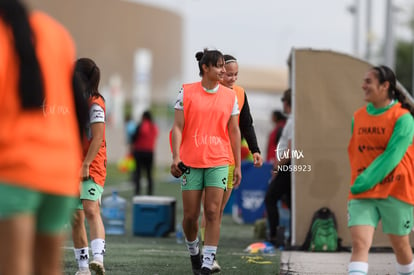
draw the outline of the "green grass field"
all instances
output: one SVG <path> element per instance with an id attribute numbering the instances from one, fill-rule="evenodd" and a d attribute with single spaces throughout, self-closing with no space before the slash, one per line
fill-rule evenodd
<path id="1" fill-rule="evenodd" d="M 130 175 L 119 173 L 114 165 L 108 167 L 108 174 L 104 196 L 109 194 L 113 188 L 118 189 L 119 195 L 129 200 L 127 211 L 126 232 L 125 236 L 106 236 L 106 246 L 105 267 L 108 275 L 131 275 L 192 274 L 189 256 L 185 244 L 177 244 L 174 233 L 162 238 L 150 237 L 140 237 L 132 235 L 132 202 L 133 190 L 129 180 Z M 253 238 L 253 225 L 238 224 L 233 221 L 230 215 L 225 215 L 222 223 L 220 243 L 217 256 L 218 261 L 222 268 L 221 274 L 235 274 L 239 275 L 246 274 L 278 274 L 280 255 L 278 251 L 274 254 L 249 254 L 243 250 L 252 243 L 263 241 Z M 177 198 L 176 211 L 176 223 L 182 222 L 182 207 L 179 184 L 171 182 L 166 169 L 159 169 L 155 178 L 155 196 L 171 196 Z M 65 248 L 64 267 L 64 275 L 75 274 L 77 267 L 72 248 L 73 245 L 69 237 Z"/>

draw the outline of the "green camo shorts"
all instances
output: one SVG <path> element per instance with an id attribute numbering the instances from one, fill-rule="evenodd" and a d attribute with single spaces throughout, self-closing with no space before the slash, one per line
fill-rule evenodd
<path id="1" fill-rule="evenodd" d="M 209 168 L 189 168 L 188 172 L 184 173 L 181 179 L 181 191 L 188 190 L 202 190 L 206 187 L 217 187 L 225 190 L 227 189 L 228 169 L 229 171 L 228 164 L 224 166 L 220 166 Z"/>
<path id="2" fill-rule="evenodd" d="M 359 225 L 369 225 L 376 228 L 380 220 L 382 221 L 383 232 L 386 234 L 392 234 L 401 236 L 410 234 L 413 224 L 413 206 L 392 197 L 388 197 L 387 199 L 353 199 L 348 202 L 348 227 Z"/>
<path id="3" fill-rule="evenodd" d="M 82 210 L 83 208 L 82 200 L 98 201 L 99 200 L 100 201 L 102 194 L 104 190 L 101 186 L 96 183 L 91 179 L 87 179 L 89 180 L 82 181 L 80 195 L 80 199 L 78 203 L 77 209 L 78 209 Z"/>
<path id="4" fill-rule="evenodd" d="M 48 194 L 18 186 L 4 183 L 0 183 L 0 221 L 22 213 L 34 214 L 36 221 L 36 231 L 42 233 L 59 233 L 71 221 L 73 210 L 76 205 L 78 198 L 74 197 Z"/>

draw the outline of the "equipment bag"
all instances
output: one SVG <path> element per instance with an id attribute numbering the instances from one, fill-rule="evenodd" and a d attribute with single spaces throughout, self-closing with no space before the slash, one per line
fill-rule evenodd
<path id="1" fill-rule="evenodd" d="M 334 213 L 330 209 L 326 207 L 322 207 L 314 213 L 312 220 L 311 225 L 304 243 L 302 246 L 302 250 L 318 252 L 329 252 L 338 251 L 338 241 L 337 226 L 336 219 Z"/>

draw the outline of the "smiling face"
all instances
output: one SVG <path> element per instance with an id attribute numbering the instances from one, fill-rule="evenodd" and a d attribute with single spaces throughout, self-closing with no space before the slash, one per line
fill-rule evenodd
<path id="1" fill-rule="evenodd" d="M 388 94 L 389 81 L 386 81 L 381 84 L 378 77 L 378 72 L 374 69 L 370 69 L 365 75 L 363 81 L 362 88 L 364 92 L 364 100 L 371 103 L 376 107 L 383 107 L 387 105 L 390 101 Z"/>
<path id="2" fill-rule="evenodd" d="M 231 62 L 226 64 L 225 65 L 225 69 L 226 71 L 224 75 L 222 80 L 219 82 L 225 86 L 229 88 L 232 88 L 238 78 L 238 66 L 237 62 Z"/>
<path id="3" fill-rule="evenodd" d="M 226 71 L 225 68 L 224 63 L 224 59 L 222 58 L 218 60 L 216 65 L 212 65 L 206 66 L 208 65 L 203 64 L 204 75 L 202 76 L 208 78 L 209 81 L 221 81 L 223 78 Z"/>

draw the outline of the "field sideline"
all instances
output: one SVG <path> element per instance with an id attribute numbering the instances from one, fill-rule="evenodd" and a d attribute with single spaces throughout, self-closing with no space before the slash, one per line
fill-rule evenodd
<path id="1" fill-rule="evenodd" d="M 114 165 L 109 165 L 108 170 L 108 175 L 106 183 L 105 196 L 109 194 L 113 188 L 117 189 L 122 197 L 126 198 L 129 203 L 127 207 L 126 236 L 106 236 L 107 248 L 105 259 L 106 275 L 133 275 L 192 274 L 189 256 L 184 244 L 177 244 L 174 233 L 164 238 L 140 237 L 132 235 L 132 201 L 133 191 L 132 186 L 129 182 L 129 175 L 118 172 Z M 252 243 L 263 241 L 254 239 L 252 225 L 236 224 L 229 215 L 225 215 L 223 219 L 220 243 L 217 258 L 222 268 L 221 274 L 250 274 L 271 275 L 278 274 L 280 258 L 280 253 L 260 255 L 244 252 L 245 248 Z M 155 178 L 155 196 L 171 196 L 177 198 L 176 213 L 176 223 L 182 222 L 182 208 L 179 185 L 171 181 L 167 169 L 159 169 Z M 68 239 L 65 246 L 64 263 L 64 275 L 70 275 L 76 274 L 77 266 L 72 249 L 73 245 L 68 231 Z"/>

